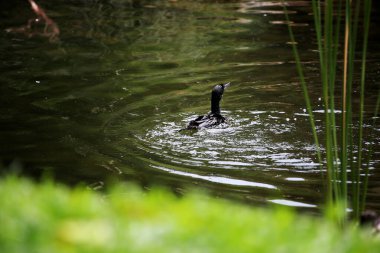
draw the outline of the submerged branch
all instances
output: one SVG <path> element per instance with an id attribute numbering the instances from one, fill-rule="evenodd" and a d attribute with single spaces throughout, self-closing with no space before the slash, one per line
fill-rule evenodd
<path id="1" fill-rule="evenodd" d="M 52 19 L 48 17 L 46 13 L 36 2 L 32 0 L 27 0 L 30 4 L 33 11 L 37 16 L 36 18 L 32 18 L 28 20 L 26 25 L 18 27 L 9 28 L 5 31 L 12 33 L 21 33 L 26 35 L 27 37 L 40 36 L 49 38 L 49 42 L 55 42 L 59 41 L 60 30 L 58 26 Z"/>

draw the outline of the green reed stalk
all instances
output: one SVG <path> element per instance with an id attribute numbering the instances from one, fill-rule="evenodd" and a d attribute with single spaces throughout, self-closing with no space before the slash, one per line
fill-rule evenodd
<path id="1" fill-rule="evenodd" d="M 337 166 L 338 155 L 337 140 L 335 113 L 335 103 L 334 94 L 335 90 L 336 62 L 337 58 L 336 50 L 337 44 L 333 44 L 340 39 L 334 34 L 333 1 L 331 0 L 326 0 L 324 6 L 324 18 L 323 23 L 319 22 L 314 23 L 320 31 L 323 24 L 323 32 L 322 34 L 323 40 L 318 40 L 319 46 L 322 50 L 320 53 L 320 59 L 324 62 L 322 66 L 325 68 L 321 70 L 322 78 L 323 96 L 325 115 L 326 159 L 327 167 L 327 172 L 331 179 L 327 184 L 329 185 L 327 199 L 328 206 L 333 206 L 333 200 L 337 200 L 342 201 L 342 191 L 339 186 L 339 180 L 341 180 Z M 319 6 L 318 10 L 314 11 L 314 13 L 323 9 Z M 313 5 L 315 8 L 316 4 Z"/>
<path id="2" fill-rule="evenodd" d="M 290 21 L 287 13 L 285 5 L 283 5 L 286 18 L 289 25 L 288 26 L 291 42 L 292 47 L 296 62 L 296 65 L 301 84 L 303 91 L 304 97 L 311 126 L 313 134 L 314 141 L 316 145 L 317 149 L 317 154 L 319 163 L 322 164 L 322 159 L 319 142 L 318 136 L 316 130 L 315 122 L 311 104 L 308 90 L 304 76 L 303 70 L 300 59 L 293 32 L 290 25 Z"/>
<path id="3" fill-rule="evenodd" d="M 331 133 L 327 139 L 328 145 L 330 147 L 327 155 L 331 157 L 330 167 L 331 173 L 335 176 L 332 182 L 333 186 L 334 197 L 337 199 L 344 194 L 344 190 L 340 189 L 339 186 L 338 180 L 345 180 L 339 177 L 338 162 L 338 149 L 335 110 L 335 84 L 337 60 L 339 37 L 339 30 L 337 30 L 340 26 L 340 16 L 338 15 L 339 22 L 335 21 L 333 16 L 334 10 L 333 0 L 329 0 L 327 4 L 325 4 L 325 40 L 324 49 L 326 53 L 325 64 L 327 66 L 328 80 L 322 84 L 328 89 L 328 97 L 324 98 L 328 101 L 328 107 L 325 108 L 325 116 L 329 119 L 326 123 L 326 128 Z M 337 23 L 337 24 L 334 30 L 334 24 Z"/>
<path id="4" fill-rule="evenodd" d="M 341 138 L 341 158 L 340 156 L 341 164 L 341 173 L 343 178 L 342 181 L 347 181 L 347 175 L 348 155 L 347 157 L 348 149 L 347 151 L 348 145 L 350 132 L 349 125 L 350 127 L 351 111 L 348 106 L 351 100 L 351 80 L 349 76 L 349 58 L 351 54 L 349 54 L 350 50 L 351 43 L 349 43 L 351 34 L 350 24 L 351 12 L 350 0 L 346 0 L 345 5 L 345 22 L 344 45 L 344 59 L 343 61 L 344 65 L 343 78 L 342 101 L 342 118 L 341 127 L 342 131 Z M 347 184 L 345 184 L 343 194 L 347 195 Z"/>
<path id="5" fill-rule="evenodd" d="M 334 57 L 332 71 L 331 70 L 332 78 L 331 83 L 335 84 L 336 80 L 337 68 L 337 62 L 339 50 L 339 42 L 341 26 L 341 18 L 342 4 L 342 0 L 339 0 L 338 5 L 337 11 L 336 12 L 338 13 L 337 18 L 335 22 L 335 30 L 334 34 L 333 51 L 333 57 Z M 337 131 L 333 131 L 334 149 L 335 153 L 335 157 L 336 161 L 339 156 L 338 151 Z M 332 105 L 336 104 L 335 103 L 334 94 L 335 93 L 334 89 L 332 89 L 330 95 L 330 100 Z M 335 118 L 334 116 L 333 119 L 333 123 L 334 129 L 336 129 L 336 125 Z M 335 116 L 335 112 L 334 115 Z"/>
<path id="6" fill-rule="evenodd" d="M 364 101 L 365 83 L 366 65 L 367 49 L 369 29 L 371 8 L 372 2 L 369 0 L 364 2 L 364 14 L 363 12 L 364 20 L 364 28 L 363 47 L 361 64 L 360 98 L 359 121 L 359 135 L 358 158 L 358 178 L 360 177 L 360 173 L 362 164 L 362 155 L 363 133 L 363 127 Z M 363 198 L 360 200 L 360 178 L 357 187 L 357 192 L 359 200 L 357 205 L 357 209 L 356 218 L 359 218 L 360 212 L 363 211 L 365 204 L 365 195 L 367 191 L 368 183 L 368 175 L 369 163 L 366 170 L 364 182 L 366 186 L 363 191 Z M 376 115 L 378 108 L 378 104 L 377 102 L 376 111 Z M 362 204 L 360 205 L 361 200 Z"/>
<path id="7" fill-rule="evenodd" d="M 355 71 L 354 64 L 355 60 L 355 56 L 357 37 L 358 24 L 359 20 L 360 6 L 360 0 L 356 1 L 353 5 L 350 0 L 351 6 L 348 5 L 346 12 L 351 16 L 348 16 L 350 32 L 349 43 L 349 70 L 348 75 L 349 95 L 350 101 L 352 98 L 352 93 L 353 75 Z M 358 191 L 358 186 L 360 183 L 360 170 L 355 169 L 358 167 L 354 164 L 353 146 L 355 142 L 352 132 L 352 107 L 351 102 L 347 104 L 350 106 L 348 109 L 350 116 L 349 118 L 350 122 L 349 124 L 350 128 L 350 136 L 348 137 L 350 142 L 351 152 L 350 156 L 351 160 L 350 169 L 351 167 L 352 197 L 352 201 L 353 216 L 358 218 L 359 212 L 360 195 Z M 355 9 L 355 13 L 353 21 L 352 16 L 351 7 L 356 8 Z"/>

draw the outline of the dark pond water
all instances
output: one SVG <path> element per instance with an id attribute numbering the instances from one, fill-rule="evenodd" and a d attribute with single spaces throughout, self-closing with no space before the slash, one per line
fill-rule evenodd
<path id="1" fill-rule="evenodd" d="M 178 192 L 185 192 L 189 186 L 198 186 L 208 190 L 217 196 L 256 204 L 271 202 L 316 210 L 323 198 L 321 177 L 304 102 L 293 60 L 283 10 L 279 1 L 136 1 L 129 0 L 87 1 L 37 1 L 60 28 L 59 41 L 51 42 L 48 38 L 4 31 L 9 28 L 22 26 L 35 16 L 26 1 L 2 1 L 0 5 L 0 97 L 1 101 L 0 114 L 0 157 L 5 164 L 16 159 L 24 164 L 25 172 L 33 174 L 50 171 L 60 180 L 70 183 L 84 182 L 95 188 L 103 186 L 109 178 L 124 181 L 137 181 L 148 187 L 152 184 L 168 185 Z M 307 77 L 318 122 L 324 117 L 321 104 L 316 45 L 313 35 L 309 1 L 290 1 L 289 11 L 307 72 Z M 229 120 L 229 126 L 189 133 L 179 132 L 194 115 L 208 113 L 210 92 L 213 85 L 222 82 L 232 82 L 231 86 L 225 93 L 222 103 L 222 112 Z M 370 35 L 373 40 L 370 44 L 367 104 L 372 108 L 379 79 L 380 63 L 379 31 L 375 23 Z M 379 153 L 376 149 L 371 172 L 369 195 L 369 206 L 380 211 L 380 186 Z M 375 147 L 380 145 L 377 137 Z"/>

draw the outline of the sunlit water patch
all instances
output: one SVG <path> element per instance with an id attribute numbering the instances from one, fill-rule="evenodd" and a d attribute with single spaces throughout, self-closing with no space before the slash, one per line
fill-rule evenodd
<path id="1" fill-rule="evenodd" d="M 314 153 L 315 149 L 313 143 L 292 141 L 297 135 L 298 130 L 294 121 L 290 122 L 283 118 L 281 112 L 253 111 L 242 111 L 238 112 L 224 111 L 224 115 L 228 118 L 228 123 L 220 125 L 214 128 L 195 131 L 183 129 L 194 116 L 182 115 L 183 120 L 176 122 L 168 118 L 156 120 L 156 125 L 142 134 L 136 136 L 141 142 L 141 146 L 146 152 L 164 155 L 171 162 L 186 166 L 205 166 L 204 170 L 258 170 L 270 170 L 278 168 L 301 170 L 314 168 L 318 165 L 306 152 L 300 152 L 307 150 Z"/>
<path id="2" fill-rule="evenodd" d="M 270 202 L 281 205 L 296 207 L 313 208 L 317 207 L 316 205 L 304 203 L 296 201 L 287 200 L 279 199 L 268 200 Z"/>

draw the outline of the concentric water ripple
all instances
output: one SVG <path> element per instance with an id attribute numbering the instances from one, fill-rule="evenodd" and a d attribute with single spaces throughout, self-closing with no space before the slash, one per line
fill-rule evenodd
<path id="1" fill-rule="evenodd" d="M 310 142 L 295 141 L 301 133 L 297 126 L 298 122 L 305 124 L 306 117 L 297 116 L 291 119 L 284 118 L 282 112 L 268 111 L 241 111 L 237 112 L 227 111 L 221 112 L 229 119 L 227 123 L 211 129 L 204 129 L 196 131 L 183 130 L 187 123 L 196 116 L 185 113 L 174 115 L 170 114 L 162 115 L 156 119 L 150 118 L 154 124 L 151 128 L 147 128 L 134 135 L 136 139 L 136 148 L 140 151 L 141 159 L 148 163 L 151 170 L 177 177 L 188 178 L 188 181 L 207 183 L 211 185 L 225 185 L 225 188 L 243 188 L 260 189 L 269 195 L 276 196 L 287 189 L 282 187 L 294 182 L 301 183 L 306 181 L 304 174 L 314 177 L 314 172 L 319 171 L 314 160 L 315 146 Z M 293 177 L 286 176 L 291 170 Z M 296 178 L 294 173 L 299 174 Z"/>
<path id="2" fill-rule="evenodd" d="M 315 151 L 313 143 L 292 141 L 300 134 L 300 130 L 296 128 L 297 118 L 289 119 L 283 119 L 280 112 L 252 111 L 234 113 L 226 110 L 224 114 L 228 119 L 228 123 L 211 129 L 204 129 L 197 131 L 180 130 L 195 116 L 179 115 L 184 119 L 178 122 L 172 121 L 168 118 L 161 122 L 157 120 L 157 125 L 140 135 L 136 136 L 140 141 L 146 152 L 165 156 L 169 163 L 173 162 L 185 166 L 204 166 L 213 169 L 227 170 L 234 169 L 254 170 L 260 168 L 261 172 L 265 168 L 272 169 L 294 169 L 299 170 L 315 168 L 317 165 L 305 151 L 310 151 L 310 155 Z M 306 118 L 300 118 L 303 122 Z"/>

